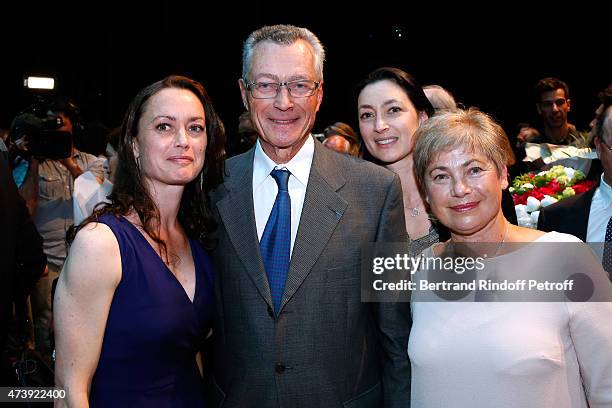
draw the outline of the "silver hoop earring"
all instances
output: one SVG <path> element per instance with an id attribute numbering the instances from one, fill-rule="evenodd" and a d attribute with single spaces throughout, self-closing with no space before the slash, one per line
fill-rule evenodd
<path id="1" fill-rule="evenodd" d="M 139 173 L 141 168 L 140 165 L 140 158 L 138 157 L 136 157 L 136 166 L 138 170 Z"/>
<path id="2" fill-rule="evenodd" d="M 203 172 L 201 172 L 200 175 L 200 191 L 203 191 Z"/>

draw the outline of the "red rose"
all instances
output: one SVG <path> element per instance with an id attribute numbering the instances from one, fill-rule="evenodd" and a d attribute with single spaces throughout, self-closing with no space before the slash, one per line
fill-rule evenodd
<path id="1" fill-rule="evenodd" d="M 553 194 L 559 193 L 562 191 L 561 185 L 560 185 L 556 179 L 554 179 L 550 181 L 545 187 L 550 189 L 555 193 Z M 553 195 L 552 194 L 548 194 L 551 195 Z"/>
<path id="2" fill-rule="evenodd" d="M 576 194 L 582 193 L 587 191 L 594 187 L 595 183 L 596 182 L 589 180 L 588 180 L 578 183 L 571 187 L 574 189 L 574 190 Z"/>
<path id="3" fill-rule="evenodd" d="M 546 187 L 543 187 L 539 189 L 539 192 L 544 195 L 547 195 L 552 196 L 555 194 L 554 190 L 551 189 Z"/>
<path id="4" fill-rule="evenodd" d="M 542 191 L 543 188 L 535 188 L 529 192 L 529 196 L 531 196 L 539 200 L 541 200 L 543 199 L 545 194 Z"/>
<path id="5" fill-rule="evenodd" d="M 527 200 L 528 196 L 527 194 L 517 195 L 519 194 L 513 194 L 512 196 L 514 204 L 514 205 L 518 205 L 521 204 L 526 205 Z"/>

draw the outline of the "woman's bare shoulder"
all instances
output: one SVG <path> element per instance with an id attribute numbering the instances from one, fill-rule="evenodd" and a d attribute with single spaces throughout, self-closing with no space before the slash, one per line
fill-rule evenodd
<path id="1" fill-rule="evenodd" d="M 116 286 L 120 280 L 121 276 L 121 256 L 118 242 L 112 230 L 105 224 L 92 222 L 80 229 L 75 238 L 70 248 L 67 260 L 62 274 L 66 274 L 66 279 L 79 281 L 84 280 L 117 287 Z"/>

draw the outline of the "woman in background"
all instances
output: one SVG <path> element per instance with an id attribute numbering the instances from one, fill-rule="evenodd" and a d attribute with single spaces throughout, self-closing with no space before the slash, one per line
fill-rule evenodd
<path id="1" fill-rule="evenodd" d="M 434 110 L 417 81 L 409 74 L 397 68 L 383 67 L 372 71 L 358 86 L 358 115 L 360 132 L 368 154 L 381 164 L 398 175 L 401 181 L 406 222 L 406 229 L 411 241 L 410 253 L 417 254 L 439 240 L 438 232 L 430 220 L 415 179 L 413 163 L 414 135 L 419 125 L 433 115 Z"/>

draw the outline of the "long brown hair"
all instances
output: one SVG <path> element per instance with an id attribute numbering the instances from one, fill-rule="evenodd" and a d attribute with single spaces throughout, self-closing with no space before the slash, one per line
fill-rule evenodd
<path id="1" fill-rule="evenodd" d="M 178 214 L 178 220 L 188 236 L 198 240 L 206 249 L 211 249 L 213 244 L 209 234 L 215 229 L 215 223 L 209 205 L 207 193 L 222 181 L 225 138 L 224 126 L 217 114 L 204 87 L 198 82 L 186 77 L 173 75 L 152 84 L 141 90 L 135 97 L 130 104 L 123 121 L 119 138 L 118 154 L 119 160 L 115 182 L 112 192 L 109 197 L 110 203 L 97 207 L 93 214 L 70 232 L 68 239 L 70 243 L 78 231 L 89 222 L 96 222 L 99 216 L 110 213 L 119 216 L 125 216 L 133 209 L 137 214 L 144 230 L 160 247 L 163 259 L 168 260 L 166 245 L 159 235 L 159 210 L 147 189 L 134 154 L 133 145 L 139 131 L 138 124 L 149 99 L 161 90 L 168 88 L 186 89 L 196 95 L 204 107 L 207 138 L 204 167 L 199 175 L 185 186 Z"/>

